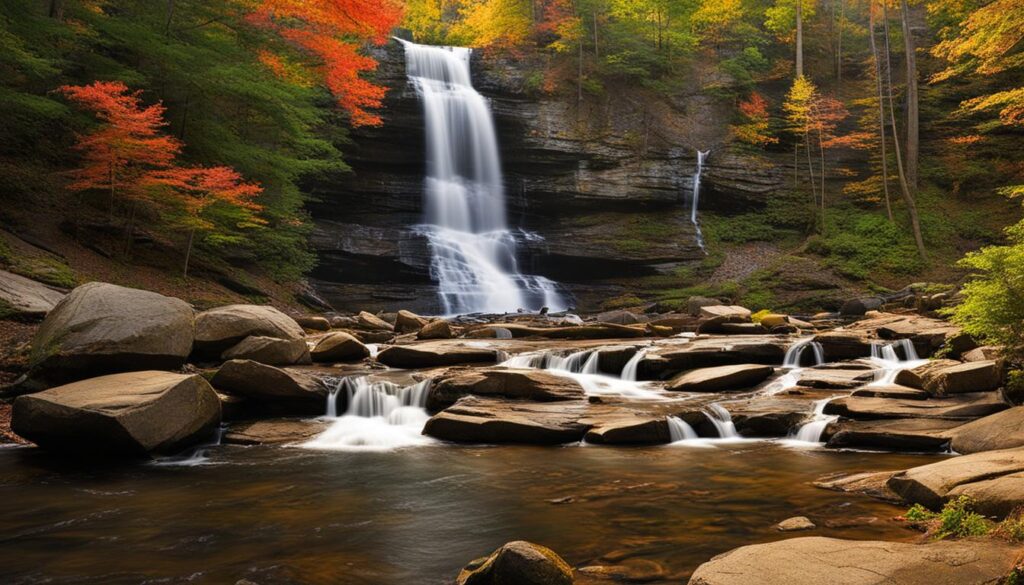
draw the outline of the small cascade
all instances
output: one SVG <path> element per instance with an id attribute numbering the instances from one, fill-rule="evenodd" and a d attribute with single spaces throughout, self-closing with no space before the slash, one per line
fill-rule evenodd
<path id="1" fill-rule="evenodd" d="M 385 381 L 371 382 L 367 376 L 342 378 L 328 395 L 326 417 L 334 421 L 330 428 L 302 446 L 315 449 L 338 450 L 379 451 L 429 443 L 433 441 L 421 434 L 423 426 L 429 417 L 426 411 L 426 405 L 430 384 L 429 379 L 409 386 L 402 386 Z M 346 409 L 343 415 L 337 416 L 338 399 L 344 394 Z"/>
<path id="2" fill-rule="evenodd" d="M 783 368 L 800 368 L 804 351 L 809 347 L 813 350 L 814 366 L 823 365 L 825 362 L 823 349 L 820 343 L 813 341 L 814 337 L 806 337 L 799 340 L 788 348 L 783 360 Z"/>
<path id="3" fill-rule="evenodd" d="M 620 376 L 622 380 L 631 381 L 636 381 L 637 379 L 639 362 L 640 363 L 643 359 L 648 351 L 645 349 L 641 349 L 636 352 L 625 365 Z"/>
<path id="4" fill-rule="evenodd" d="M 715 427 L 718 434 L 719 438 L 724 439 L 742 438 L 737 432 L 730 413 L 724 407 L 717 403 L 707 405 L 705 413 L 709 420 Z"/>
<path id="5" fill-rule="evenodd" d="M 183 453 L 178 455 L 156 458 L 153 462 L 154 465 L 161 466 L 174 466 L 191 467 L 211 464 L 209 455 L 211 449 L 222 444 L 223 437 L 227 429 L 227 425 L 222 423 L 215 430 L 212 438 L 207 442 L 193 447 Z"/>
<path id="6" fill-rule="evenodd" d="M 821 443 L 821 437 L 829 424 L 838 419 L 837 416 L 824 414 L 825 408 L 832 398 L 828 398 L 814 402 L 813 416 L 812 420 L 800 426 L 792 437 L 797 441 L 807 443 Z"/>
<path id="7" fill-rule="evenodd" d="M 697 150 L 697 165 L 695 173 L 693 177 L 692 190 L 693 193 L 692 198 L 690 220 L 695 229 L 696 242 L 702 251 L 707 254 L 705 244 L 698 217 L 699 199 L 701 183 L 701 177 L 704 163 L 710 151 L 703 151 Z"/>
<path id="8" fill-rule="evenodd" d="M 564 355 L 556 352 L 534 352 L 517 355 L 500 362 L 500 366 L 509 368 L 544 369 L 556 375 L 572 378 L 580 384 L 587 395 L 614 396 L 623 396 L 645 400 L 664 400 L 666 396 L 653 388 L 653 384 L 606 375 L 599 371 L 599 353 L 595 350 L 588 349 Z M 642 356 L 639 351 L 631 361 L 639 362 Z"/>
<path id="9" fill-rule="evenodd" d="M 692 426 L 682 419 L 675 416 L 667 416 L 667 422 L 669 430 L 670 440 L 673 443 L 681 441 L 685 441 L 694 440 L 699 438 Z"/>
<path id="10" fill-rule="evenodd" d="M 912 342 L 908 339 L 901 339 L 887 344 L 873 343 L 871 347 L 871 361 L 878 365 L 880 370 L 876 375 L 875 380 L 867 385 L 872 386 L 892 385 L 900 371 L 913 368 L 928 362 L 920 359 Z"/>

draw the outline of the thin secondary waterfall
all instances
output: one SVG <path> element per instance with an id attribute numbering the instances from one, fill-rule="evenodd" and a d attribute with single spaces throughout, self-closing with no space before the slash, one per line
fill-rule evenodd
<path id="1" fill-rule="evenodd" d="M 636 382 L 635 377 L 606 375 L 599 370 L 600 354 L 598 350 L 586 349 L 565 355 L 552 351 L 531 352 L 512 356 L 499 363 L 503 368 L 544 369 L 553 374 L 573 379 L 579 383 L 587 395 L 596 396 L 625 396 L 642 400 L 662 400 L 666 398 L 663 393 L 655 389 L 653 384 L 645 382 Z"/>
<path id="2" fill-rule="evenodd" d="M 900 371 L 913 368 L 927 362 L 920 359 L 912 342 L 908 339 L 901 339 L 888 344 L 873 343 L 871 347 L 871 361 L 880 366 L 880 370 L 876 375 L 876 379 L 868 386 L 881 386 L 893 384 Z"/>
<path id="3" fill-rule="evenodd" d="M 825 431 L 829 424 L 838 419 L 838 416 L 825 415 L 824 411 L 831 398 L 827 398 L 815 402 L 811 420 L 799 427 L 793 436 L 797 441 L 809 443 L 820 443 L 822 435 Z"/>
<path id="4" fill-rule="evenodd" d="M 422 228 L 432 250 L 431 277 L 438 282 L 440 302 L 446 314 L 482 312 L 501 313 L 520 309 L 537 310 L 545 306 L 554 311 L 566 309 L 566 304 L 555 284 L 547 278 L 520 274 L 517 267 L 516 241 L 506 222 L 504 189 L 495 128 L 487 100 L 473 88 L 470 73 L 470 48 L 419 45 L 402 40 L 405 50 L 407 74 L 423 105 L 426 138 L 427 174 L 425 185 L 425 224 Z"/>
<path id="5" fill-rule="evenodd" d="M 701 177 L 705 160 L 710 151 L 703 151 L 697 150 L 697 164 L 696 171 L 693 177 L 692 192 L 692 199 L 690 220 L 695 229 L 696 241 L 701 250 L 707 253 L 703 236 L 698 217 L 699 199 L 701 184 Z"/>
<path id="6" fill-rule="evenodd" d="M 737 432 L 735 426 L 727 409 L 716 403 L 711 403 L 706 408 L 706 414 L 709 420 L 717 430 L 719 438 L 726 439 L 739 438 L 740 436 Z"/>

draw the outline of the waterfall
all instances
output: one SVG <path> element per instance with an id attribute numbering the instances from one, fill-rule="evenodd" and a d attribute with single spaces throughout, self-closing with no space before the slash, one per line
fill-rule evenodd
<path id="1" fill-rule="evenodd" d="M 893 384 L 898 373 L 903 370 L 914 368 L 928 361 L 920 359 L 911 340 L 907 339 L 901 339 L 887 344 L 873 343 L 871 347 L 871 361 L 880 367 L 880 371 L 876 375 L 876 379 L 867 386 L 877 386 Z"/>
<path id="2" fill-rule="evenodd" d="M 643 349 L 636 352 L 625 365 L 621 373 L 621 379 L 629 381 L 637 381 L 638 369 L 639 364 L 646 355 L 647 350 Z"/>
<path id="3" fill-rule="evenodd" d="M 693 177 L 692 190 L 692 199 L 690 220 L 695 229 L 696 241 L 701 250 L 707 253 L 703 236 L 698 219 L 698 212 L 702 170 L 706 158 L 710 151 L 703 151 L 697 150 L 697 164 L 696 171 Z"/>
<path id="4" fill-rule="evenodd" d="M 554 311 L 565 310 L 566 304 L 553 282 L 543 277 L 519 274 L 517 266 L 515 237 L 506 224 L 504 189 L 496 133 L 488 102 L 471 85 L 469 48 L 419 45 L 402 40 L 405 50 L 407 75 L 423 105 L 426 138 L 427 172 L 425 183 L 425 224 L 422 229 L 431 250 L 431 277 L 437 281 L 441 305 L 446 314 L 481 312 L 513 312 L 520 308 L 537 310 L 545 306 Z"/>
<path id="5" fill-rule="evenodd" d="M 433 441 L 421 434 L 423 426 L 429 417 L 425 408 L 431 381 L 427 380 L 408 386 L 402 386 L 388 382 L 371 382 L 366 376 L 342 378 L 328 395 L 326 418 L 333 420 L 331 426 L 321 434 L 303 445 L 308 448 L 334 450 L 378 451 L 425 444 Z M 337 416 L 337 401 L 343 394 L 345 398 L 346 409 L 343 415 Z"/>
<path id="6" fill-rule="evenodd" d="M 783 368 L 799 368 L 800 366 L 803 353 L 808 347 L 812 348 L 814 358 L 815 362 L 815 366 L 825 364 L 823 349 L 820 343 L 813 341 L 814 337 L 807 337 L 799 340 L 788 348 L 784 357 Z"/>
<path id="7" fill-rule="evenodd" d="M 662 392 L 655 389 L 654 384 L 646 382 L 639 382 L 622 377 L 607 375 L 599 371 L 599 351 L 587 349 L 565 355 L 550 351 L 524 353 L 513 356 L 499 363 L 501 367 L 531 369 L 543 369 L 555 375 L 570 378 L 578 382 L 588 396 L 624 396 L 641 400 L 664 400 L 668 397 Z M 641 355 L 642 349 L 633 358 L 638 362 L 637 355 Z"/>
<path id="8" fill-rule="evenodd" d="M 824 410 L 831 398 L 828 398 L 814 402 L 813 416 L 812 420 L 800 426 L 793 437 L 797 441 L 808 443 L 820 443 L 822 435 L 830 423 L 837 420 L 837 416 L 824 415 Z"/>
<path id="9" fill-rule="evenodd" d="M 725 439 L 739 438 L 740 436 L 736 430 L 730 414 L 727 409 L 716 403 L 712 403 L 706 407 L 707 411 L 706 414 L 709 420 L 715 427 L 720 438 Z"/>
<path id="10" fill-rule="evenodd" d="M 680 418 L 675 416 L 668 416 L 667 421 L 669 430 L 670 440 L 673 443 L 680 441 L 698 439 L 698 436 L 694 429 L 687 422 Z"/>

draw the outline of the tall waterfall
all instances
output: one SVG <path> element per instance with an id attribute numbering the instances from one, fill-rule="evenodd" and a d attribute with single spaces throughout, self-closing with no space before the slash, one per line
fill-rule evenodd
<path id="1" fill-rule="evenodd" d="M 407 76 L 415 88 L 423 105 L 426 137 L 427 173 L 425 184 L 425 224 L 423 228 L 432 250 L 431 277 L 438 282 L 441 305 L 447 314 L 482 312 L 511 312 L 521 309 L 536 310 L 546 306 L 555 311 L 566 309 L 566 304 L 555 284 L 547 278 L 520 274 L 517 267 L 515 235 L 507 227 L 503 183 L 496 133 L 488 102 L 471 85 L 469 48 L 419 45 L 402 40 L 405 49 Z"/>
<path id="2" fill-rule="evenodd" d="M 698 218 L 699 199 L 703 166 L 706 158 L 710 151 L 703 151 L 697 150 L 697 164 L 696 171 L 693 177 L 691 213 L 690 219 L 695 229 L 696 239 L 697 243 L 701 250 L 707 253 L 703 236 L 700 226 Z"/>

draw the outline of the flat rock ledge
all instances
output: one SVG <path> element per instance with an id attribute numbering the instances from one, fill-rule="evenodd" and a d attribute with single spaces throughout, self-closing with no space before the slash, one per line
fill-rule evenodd
<path id="1" fill-rule="evenodd" d="M 689 585 L 812 585 L 830 584 L 841 585 L 936 585 L 940 584 L 985 585 L 999 583 L 1010 574 L 1020 553 L 1019 547 L 993 540 L 938 541 L 925 544 L 915 544 L 875 541 L 856 541 L 819 537 L 801 537 L 770 543 L 744 546 L 717 556 L 698 567 L 689 581 Z"/>

